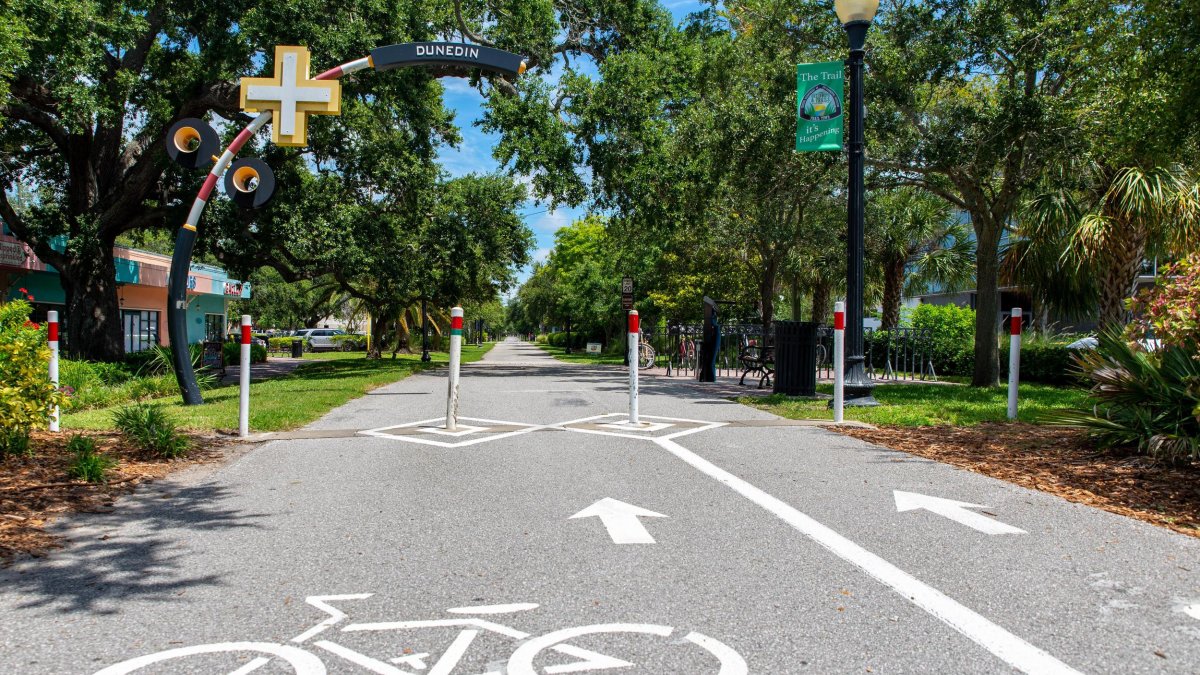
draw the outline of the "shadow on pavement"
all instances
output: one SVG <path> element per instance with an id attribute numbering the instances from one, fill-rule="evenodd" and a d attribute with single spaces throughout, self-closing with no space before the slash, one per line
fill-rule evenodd
<path id="1" fill-rule="evenodd" d="M 194 552 L 171 530 L 202 531 L 228 530 L 257 527 L 254 521 L 263 515 L 242 513 L 218 506 L 228 493 L 227 489 L 210 484 L 174 489 L 170 485 L 158 485 L 158 489 L 121 500 L 113 513 L 74 516 L 64 523 L 65 527 L 87 529 L 59 529 L 70 540 L 65 549 L 37 559 L 25 559 L 0 572 L 0 583 L 8 593 L 19 596 L 18 608 L 51 608 L 61 613 L 85 611 L 100 615 L 117 613 L 116 601 L 140 600 L 177 601 L 189 588 L 220 585 L 220 575 L 180 576 L 181 563 Z M 171 491 L 164 499 L 164 488 Z M 109 528 L 120 528 L 111 534 Z"/>

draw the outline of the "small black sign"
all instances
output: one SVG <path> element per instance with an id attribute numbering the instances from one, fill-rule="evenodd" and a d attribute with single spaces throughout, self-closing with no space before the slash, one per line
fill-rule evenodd
<path id="1" fill-rule="evenodd" d="M 202 367 L 211 368 L 215 370 L 219 370 L 223 372 L 225 368 L 224 359 L 224 342 L 211 341 L 203 343 Z"/>
<path id="2" fill-rule="evenodd" d="M 384 71 L 408 66 L 431 65 L 457 65 L 480 68 L 514 76 L 521 74 L 526 69 L 522 56 L 501 50 L 472 44 L 437 42 L 417 42 L 392 45 L 376 48 L 371 51 L 371 61 L 375 70 Z"/>
<path id="3" fill-rule="evenodd" d="M 622 295 L 622 310 L 627 311 L 632 310 L 634 305 L 632 295 Z"/>

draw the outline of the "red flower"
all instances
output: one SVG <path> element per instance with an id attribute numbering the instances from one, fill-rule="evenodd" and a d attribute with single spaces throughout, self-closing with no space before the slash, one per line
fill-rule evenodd
<path id="1" fill-rule="evenodd" d="M 22 287 L 17 290 L 23 294 L 28 294 L 28 293 L 27 289 Z"/>

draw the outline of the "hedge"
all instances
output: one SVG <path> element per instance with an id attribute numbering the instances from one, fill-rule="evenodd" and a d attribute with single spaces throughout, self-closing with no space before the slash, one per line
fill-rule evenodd
<path id="1" fill-rule="evenodd" d="M 240 363 L 240 344 L 235 342 L 225 342 L 223 345 L 223 356 L 227 367 L 236 365 Z M 261 363 L 267 361 L 267 348 L 259 344 L 255 343 L 250 345 L 250 349 L 251 363 Z"/>

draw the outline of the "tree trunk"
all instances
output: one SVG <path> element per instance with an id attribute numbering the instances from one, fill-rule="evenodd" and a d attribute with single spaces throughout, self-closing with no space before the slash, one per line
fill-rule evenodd
<path id="1" fill-rule="evenodd" d="M 365 358 L 372 359 L 380 359 L 383 351 L 383 345 L 387 342 L 388 336 L 388 331 L 387 327 L 389 322 L 387 318 L 389 314 L 384 307 L 370 306 L 371 328 L 371 345 Z"/>
<path id="2" fill-rule="evenodd" d="M 812 287 L 812 315 L 810 320 L 817 323 L 822 324 L 826 323 L 828 319 L 828 311 L 831 289 L 829 284 L 823 283 L 819 283 Z"/>
<path id="3" fill-rule="evenodd" d="M 799 321 L 802 319 L 802 299 L 799 287 L 799 282 L 797 277 L 793 276 L 790 283 L 791 295 L 791 310 L 792 320 Z"/>
<path id="4" fill-rule="evenodd" d="M 999 242 L 1003 220 L 993 219 L 992 213 L 970 211 L 977 240 L 976 285 L 977 296 L 974 347 L 974 363 L 972 386 L 987 387 L 998 385 L 999 377 L 998 323 L 999 301 Z"/>
<path id="5" fill-rule="evenodd" d="M 124 356 L 123 328 L 118 297 L 112 244 L 97 243 L 94 249 L 77 252 L 68 264 L 58 269 L 66 300 L 67 335 L 64 344 L 64 352 L 69 358 L 113 362 L 122 360 Z M 165 316 L 160 318 L 160 326 L 165 324 Z"/>
<path id="6" fill-rule="evenodd" d="M 887 330 L 896 328 L 899 324 L 902 292 L 903 288 L 906 259 L 901 256 L 887 262 L 885 266 L 881 324 L 882 329 Z"/>
<path id="7" fill-rule="evenodd" d="M 764 332 L 768 332 L 774 318 L 774 305 L 777 279 L 778 275 L 778 263 L 773 260 L 765 262 L 761 272 L 759 289 L 762 315 L 763 328 Z"/>
<path id="8" fill-rule="evenodd" d="M 1105 253 L 1106 263 L 1101 268 L 1099 281 L 1099 308 L 1098 327 L 1100 331 L 1121 329 L 1126 322 L 1126 301 L 1132 294 L 1144 255 L 1146 233 L 1132 223 L 1123 223 L 1121 229 L 1126 235 L 1127 241 L 1113 247 Z"/>

